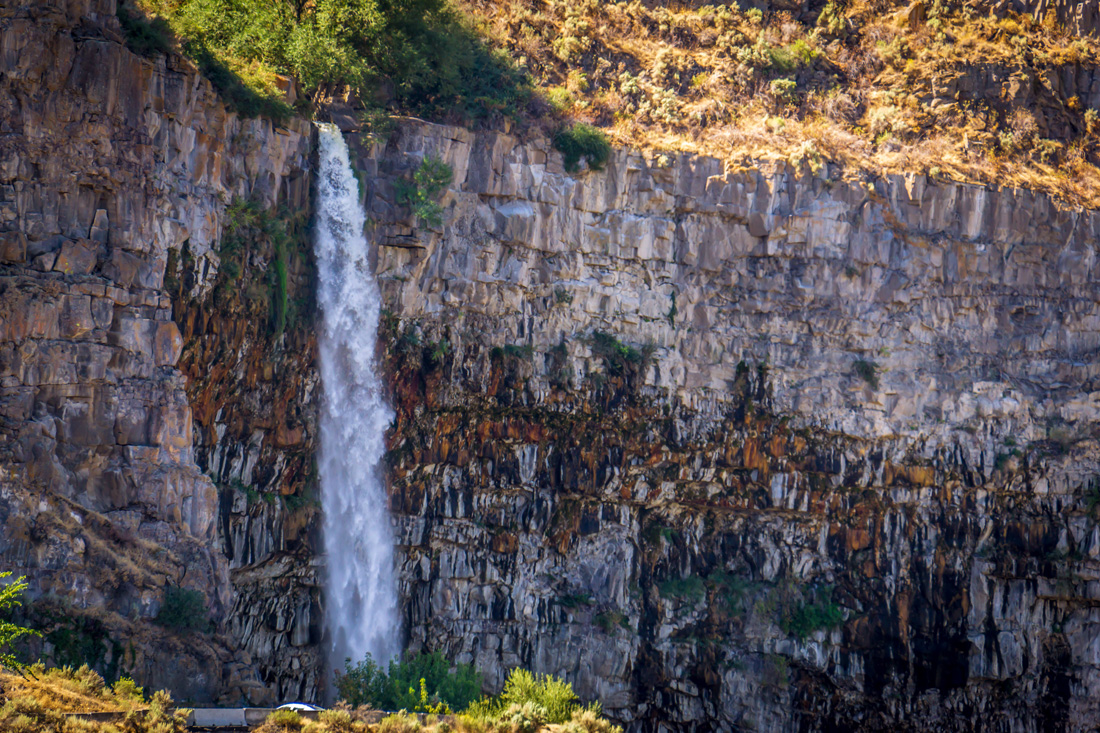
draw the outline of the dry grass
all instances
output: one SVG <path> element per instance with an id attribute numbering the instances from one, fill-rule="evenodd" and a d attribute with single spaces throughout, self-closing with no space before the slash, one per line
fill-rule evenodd
<path id="1" fill-rule="evenodd" d="M 112 686 L 106 685 L 99 675 L 85 666 L 79 669 L 65 668 L 47 669 L 40 663 L 31 666 L 23 677 L 0 672 L 0 731 L 7 733 L 185 733 L 189 710 L 176 710 L 168 693 L 156 692 L 147 702 L 141 689 L 125 678 Z M 91 721 L 65 715 L 65 713 L 116 712 L 123 714 L 122 719 L 113 722 Z"/>
<path id="2" fill-rule="evenodd" d="M 1100 208 L 1100 111 L 1086 109 L 1079 90 L 1066 86 L 1064 78 L 1100 74 L 1100 41 L 1078 38 L 1054 24 L 1011 13 L 992 16 L 981 0 L 926 0 L 923 13 L 911 12 L 908 0 L 854 0 L 831 3 L 821 15 L 758 14 L 724 6 L 696 8 L 671 4 L 650 8 L 636 2 L 605 3 L 594 0 L 455 0 L 477 19 L 491 40 L 525 65 L 558 113 L 603 127 L 617 143 L 657 151 L 682 150 L 725 158 L 733 165 L 759 159 L 815 165 L 829 159 L 861 173 L 920 172 L 955 180 L 1042 190 L 1073 205 Z"/>
<path id="3" fill-rule="evenodd" d="M 29 667 L 24 676 L 0 672 L 0 695 L 3 699 L 30 698 L 52 711 L 61 713 L 80 712 L 109 712 L 120 711 L 133 703 L 133 698 L 128 694 L 116 695 L 97 673 L 85 667 L 76 670 L 67 667 L 46 670 L 40 663 Z"/>

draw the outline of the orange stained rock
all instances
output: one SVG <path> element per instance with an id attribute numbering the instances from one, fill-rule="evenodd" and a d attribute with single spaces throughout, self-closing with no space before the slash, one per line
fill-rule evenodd
<path id="1" fill-rule="evenodd" d="M 751 470 L 756 469 L 766 473 L 769 469 L 769 464 L 766 456 L 761 453 L 758 439 L 752 438 L 747 438 L 743 446 L 741 453 L 741 462 L 744 468 Z"/>
<path id="2" fill-rule="evenodd" d="M 768 454 L 774 458 L 780 458 L 786 455 L 786 440 L 784 436 L 779 435 L 775 435 L 768 441 Z"/>
<path id="3" fill-rule="evenodd" d="M 872 543 L 872 535 L 866 528 L 860 527 L 850 527 L 845 532 L 845 544 L 848 552 L 855 552 L 870 547 Z"/>
<path id="4" fill-rule="evenodd" d="M 491 543 L 491 547 L 494 552 L 510 554 L 515 553 L 518 548 L 518 540 L 515 534 L 508 532 L 503 532 L 493 536 Z"/>

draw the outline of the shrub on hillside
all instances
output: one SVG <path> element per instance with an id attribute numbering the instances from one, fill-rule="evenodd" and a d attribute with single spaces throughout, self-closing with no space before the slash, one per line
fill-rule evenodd
<path id="1" fill-rule="evenodd" d="M 610 156 L 611 148 L 608 138 L 601 130 L 583 123 L 579 123 L 569 128 L 564 128 L 558 131 L 553 140 L 554 147 L 563 154 L 565 169 L 570 172 L 576 171 L 579 167 L 579 161 L 583 157 L 591 169 L 600 170 L 606 163 Z"/>
<path id="2" fill-rule="evenodd" d="M 161 626 L 180 631 L 186 631 L 190 630 L 204 632 L 208 631 L 210 627 L 207 608 L 202 593 L 196 590 L 170 586 L 165 589 L 164 603 L 154 620 Z"/>
<path id="3" fill-rule="evenodd" d="M 601 709 L 598 702 L 585 706 L 581 704 L 570 683 L 553 676 L 535 674 L 523 669 L 516 668 L 511 671 L 500 696 L 483 700 L 470 706 L 467 711 L 473 717 L 506 721 L 533 718 L 537 715 L 548 724 L 561 724 L 571 720 L 577 711 L 590 711 L 598 717 Z"/>

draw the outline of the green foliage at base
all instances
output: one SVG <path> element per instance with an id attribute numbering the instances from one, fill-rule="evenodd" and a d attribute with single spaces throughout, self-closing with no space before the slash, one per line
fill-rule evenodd
<path id="1" fill-rule="evenodd" d="M 598 701 L 587 706 L 581 704 L 570 683 L 550 675 L 540 675 L 518 668 L 511 671 L 500 696 L 478 702 L 468 708 L 467 713 L 473 717 L 498 720 L 514 717 L 527 706 L 538 706 L 527 710 L 533 714 L 535 709 L 544 722 L 552 724 L 567 723 L 577 711 L 590 711 L 597 715 L 601 714 Z"/>
<path id="2" fill-rule="evenodd" d="M 52 607 L 35 607 L 34 612 L 44 640 L 53 646 L 52 660 L 54 664 L 76 668 L 86 665 L 101 672 L 106 679 L 113 680 L 119 676 L 119 664 L 122 654 L 122 646 L 118 640 L 111 638 L 109 631 L 99 619 L 91 616 L 78 615 L 68 610 Z"/>
<path id="3" fill-rule="evenodd" d="M 21 594 L 28 586 L 24 577 L 19 578 L 0 589 L 0 668 L 6 668 L 18 671 L 24 668 L 24 664 L 17 659 L 13 652 L 9 651 L 11 646 L 17 639 L 30 635 L 40 635 L 37 631 L 17 625 L 8 620 L 12 609 L 22 605 Z M 11 572 L 0 572 L 0 580 L 11 576 Z"/>
<path id="4" fill-rule="evenodd" d="M 584 157 L 590 169 L 599 170 L 605 165 L 611 154 L 611 146 L 606 134 L 599 129 L 583 123 L 578 123 L 571 127 L 559 130 L 553 140 L 553 146 L 563 154 L 565 170 L 569 172 L 577 171 L 580 159 Z"/>
<path id="5" fill-rule="evenodd" d="M 173 586 L 168 586 L 165 591 L 165 595 L 163 605 L 154 620 L 159 625 L 179 631 L 194 631 L 205 632 L 209 630 L 211 626 L 204 598 L 201 591 Z"/>
<path id="6" fill-rule="evenodd" d="M 302 726 L 303 722 L 301 715 L 297 711 L 286 709 L 278 709 L 268 714 L 264 721 L 264 727 L 276 727 L 289 730 L 300 730 Z"/>
<path id="7" fill-rule="evenodd" d="M 121 700 L 131 700 L 135 702 L 143 702 L 145 698 L 144 688 L 137 685 L 135 681 L 129 677 L 122 677 L 113 685 L 111 690 L 115 697 Z"/>
<path id="8" fill-rule="evenodd" d="M 349 659 L 345 663 L 345 673 L 337 675 L 335 683 L 339 697 L 352 706 L 367 705 L 384 710 L 422 710 L 426 712 L 442 712 L 437 709 L 422 709 L 442 705 L 454 711 L 463 709 L 480 696 L 481 676 L 473 666 L 460 664 L 452 666 L 440 652 L 405 655 L 404 659 L 391 661 L 385 671 L 369 656 L 354 666 Z"/>

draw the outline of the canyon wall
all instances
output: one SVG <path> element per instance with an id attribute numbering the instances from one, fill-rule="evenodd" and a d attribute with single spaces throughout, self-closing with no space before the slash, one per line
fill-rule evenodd
<path id="1" fill-rule="evenodd" d="M 996 191 L 913 175 L 852 179 L 836 169 L 781 164 L 732 171 L 710 158 L 615 151 L 604 170 L 568 174 L 549 144 L 406 121 L 386 144 L 362 140 L 356 153 L 378 250 L 377 272 L 388 308 L 386 352 L 397 414 L 387 459 L 399 534 L 401 591 L 410 646 L 440 648 L 487 671 L 493 686 L 515 665 L 564 676 L 612 715 L 638 729 L 1040 730 L 1087 727 L 1097 723 L 1100 537 L 1096 522 L 1099 317 L 1096 250 L 1100 218 L 1026 191 Z M 396 200 L 392 183 L 434 156 L 453 167 L 442 226 L 432 229 Z"/>
<path id="2" fill-rule="evenodd" d="M 383 357 L 396 413 L 386 467 L 399 536 L 400 587 L 408 642 L 479 664 L 493 689 L 516 664 L 564 676 L 634 730 L 825 729 L 1015 730 L 1082 729 L 1100 722 L 1100 595 L 1096 424 L 1100 407 L 1096 244 L 1100 218 L 1026 191 L 997 191 L 918 176 L 858 177 L 783 163 L 734 170 L 711 158 L 615 151 L 605 170 L 568 173 L 548 143 L 402 120 L 389 140 L 352 136 L 385 303 Z M 318 696 L 322 675 L 315 455 L 317 397 L 308 242 L 312 134 L 308 123 L 242 119 L 178 56 L 143 58 L 124 47 L 112 0 L 53 0 L 0 7 L 0 568 L 29 576 L 30 613 L 48 634 L 37 650 L 56 661 L 87 661 L 189 700 L 261 703 Z M 454 168 L 440 227 L 427 226 L 396 200 L 395 184 L 431 154 Z M 206 632 L 155 624 L 171 586 L 200 592 L 214 625 Z"/>
<path id="3" fill-rule="evenodd" d="M 31 619 L 47 634 L 35 651 L 59 663 L 91 663 L 110 675 L 133 674 L 143 685 L 171 688 L 178 699 L 264 702 L 313 695 L 320 666 L 318 593 L 309 538 L 317 509 L 291 510 L 276 497 L 304 492 L 312 456 L 312 343 L 301 333 L 263 338 L 265 319 L 250 317 L 247 299 L 218 298 L 220 243 L 230 202 L 249 199 L 259 206 L 308 210 L 312 126 L 300 119 L 281 125 L 241 118 L 223 105 L 210 83 L 178 56 L 143 58 L 124 47 L 113 0 L 37 0 L 0 6 L 0 422 L 0 569 L 28 576 Z M 200 593 L 212 623 L 211 633 L 176 630 L 152 623 L 173 585 Z M 245 266 L 261 274 L 269 263 L 257 248 Z"/>

